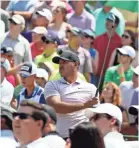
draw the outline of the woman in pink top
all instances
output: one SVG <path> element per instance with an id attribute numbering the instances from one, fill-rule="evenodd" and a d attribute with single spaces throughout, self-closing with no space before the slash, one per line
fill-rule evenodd
<path id="1" fill-rule="evenodd" d="M 38 26 L 36 27 L 32 30 L 32 42 L 30 46 L 31 46 L 31 52 L 33 61 L 35 57 L 43 53 L 44 49 L 44 45 L 41 39 L 41 37 L 47 34 L 47 31 L 45 27 Z"/>

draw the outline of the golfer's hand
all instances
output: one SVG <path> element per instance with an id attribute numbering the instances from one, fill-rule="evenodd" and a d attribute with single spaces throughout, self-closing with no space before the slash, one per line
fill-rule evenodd
<path id="1" fill-rule="evenodd" d="M 95 97 L 93 98 L 92 99 L 87 101 L 87 102 L 84 103 L 84 107 L 87 108 L 92 108 L 94 106 L 92 105 L 97 105 L 99 103 L 99 99 Z"/>

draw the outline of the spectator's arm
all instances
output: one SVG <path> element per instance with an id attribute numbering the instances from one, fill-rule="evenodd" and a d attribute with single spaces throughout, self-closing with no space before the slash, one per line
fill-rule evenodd
<path id="1" fill-rule="evenodd" d="M 116 55 L 116 50 L 114 50 L 112 54 L 110 59 L 109 66 L 107 67 L 109 67 L 113 66 L 115 57 Z"/>
<path id="2" fill-rule="evenodd" d="M 125 109 L 122 113 L 123 119 L 122 128 L 124 128 L 129 127 L 129 123 L 128 116 L 126 111 Z"/>
<path id="3" fill-rule="evenodd" d="M 89 82 L 91 81 L 91 77 L 90 74 L 93 73 L 92 64 L 92 60 L 89 52 L 87 51 L 85 54 L 85 61 L 84 66 L 83 73 L 88 83 Z"/>
<path id="4" fill-rule="evenodd" d="M 17 109 L 17 100 L 14 98 L 12 99 L 10 104 L 12 108 Z"/>
<path id="5" fill-rule="evenodd" d="M 99 54 L 97 50 L 96 53 L 95 59 L 92 59 L 92 64 L 93 74 L 96 75 L 97 73 L 99 61 Z"/>
<path id="6" fill-rule="evenodd" d="M 33 12 L 27 11 L 14 11 L 14 14 L 18 14 L 24 17 L 25 19 L 30 20 L 32 16 Z M 9 13 L 11 16 L 13 12 L 11 11 L 9 11 Z"/>
<path id="7" fill-rule="evenodd" d="M 31 53 L 30 44 L 27 42 L 25 45 L 25 49 L 24 62 L 32 62 L 32 57 Z"/>

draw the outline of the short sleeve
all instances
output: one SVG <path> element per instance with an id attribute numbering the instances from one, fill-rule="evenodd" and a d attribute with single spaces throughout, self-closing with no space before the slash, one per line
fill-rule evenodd
<path id="1" fill-rule="evenodd" d="M 51 96 L 60 96 L 60 94 L 58 90 L 57 83 L 56 85 L 57 81 L 50 81 L 45 85 L 44 94 L 45 99 L 46 99 Z"/>

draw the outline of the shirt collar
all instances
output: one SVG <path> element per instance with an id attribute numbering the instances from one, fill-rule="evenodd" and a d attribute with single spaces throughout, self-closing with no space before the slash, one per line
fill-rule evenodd
<path id="1" fill-rule="evenodd" d="M 78 48 L 76 52 L 73 48 L 71 48 L 70 44 L 68 47 L 68 51 L 69 50 L 78 54 L 79 54 L 81 47 Z"/>
<path id="2" fill-rule="evenodd" d="M 70 86 L 70 83 L 68 82 L 62 77 L 60 80 L 61 83 L 65 84 L 69 84 Z M 77 83 L 79 84 L 83 81 L 78 77 L 74 83 Z"/>
<path id="3" fill-rule="evenodd" d="M 21 39 L 21 35 L 19 34 L 17 38 L 14 40 L 16 40 L 20 41 Z M 12 38 L 10 36 L 10 33 L 8 32 L 6 37 L 8 38 Z"/>
<path id="4" fill-rule="evenodd" d="M 23 94 L 26 98 L 31 98 L 35 96 L 39 88 L 39 87 L 40 86 L 36 85 L 31 95 L 29 96 L 27 96 L 27 91 L 28 90 L 24 89 Z"/>
<path id="5" fill-rule="evenodd" d="M 84 9 L 80 16 L 77 16 L 75 12 L 74 15 L 74 16 L 78 17 L 84 17 L 84 16 L 86 12 L 86 10 Z"/>

